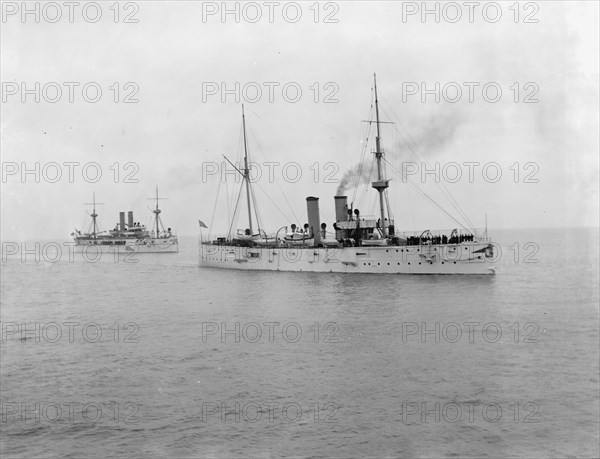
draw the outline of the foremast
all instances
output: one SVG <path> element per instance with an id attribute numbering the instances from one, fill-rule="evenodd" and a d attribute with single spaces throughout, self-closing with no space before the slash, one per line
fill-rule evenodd
<path id="1" fill-rule="evenodd" d="M 158 186 L 156 186 L 155 193 L 155 197 L 151 198 L 147 198 L 155 201 L 155 209 L 150 209 L 154 215 L 154 225 L 155 229 L 148 234 L 154 234 L 157 239 L 161 237 L 161 229 L 163 237 L 171 237 L 171 228 L 168 228 L 168 233 L 167 233 L 160 217 L 161 211 L 158 206 L 159 200 L 163 200 L 168 198 L 163 198 L 159 197 L 159 193 Z"/>
<path id="2" fill-rule="evenodd" d="M 234 164 L 224 155 L 223 156 L 228 163 L 241 175 L 244 182 L 239 192 L 234 212 L 234 216 L 237 216 L 238 206 L 245 186 L 247 202 L 247 207 L 249 228 L 246 231 L 248 236 L 254 235 L 252 212 L 254 197 L 250 177 L 250 166 L 247 141 L 244 105 L 242 105 L 242 120 L 244 149 L 244 168 L 239 168 Z M 259 226 L 258 231 L 260 231 L 260 220 L 256 208 L 256 203 L 254 200 L 254 209 L 258 226 Z M 229 231 L 229 236 L 230 238 L 235 219 L 232 219 Z"/>
<path id="3" fill-rule="evenodd" d="M 158 186 L 156 186 L 156 195 L 154 199 L 155 199 L 155 209 L 151 211 L 154 213 L 155 218 L 155 222 L 156 238 L 159 238 L 160 233 L 159 232 L 159 224 L 161 224 L 160 218 L 159 216 L 161 212 L 161 211 L 158 206 L 159 197 L 158 190 Z M 164 227 L 163 230 L 164 232 Z"/>
<path id="4" fill-rule="evenodd" d="M 377 170 L 378 174 L 377 181 L 372 182 L 372 187 L 379 192 L 380 208 L 380 227 L 384 237 L 388 236 L 388 229 L 386 223 L 386 217 L 384 199 L 384 192 L 389 186 L 389 180 L 384 178 L 383 165 L 383 151 L 381 148 L 380 122 L 379 115 L 376 79 L 376 75 L 374 73 L 374 89 L 375 103 L 376 125 L 377 132 L 376 137 L 376 147 L 375 156 L 377 164 Z"/>
<path id="5" fill-rule="evenodd" d="M 252 215 L 251 208 L 250 185 L 250 172 L 248 162 L 248 151 L 247 146 L 246 127 L 245 120 L 244 107 L 242 104 L 242 115 L 243 129 L 244 151 L 244 172 L 243 174 L 245 181 L 247 200 L 247 206 L 249 225 L 250 235 L 254 234 L 253 229 Z"/>

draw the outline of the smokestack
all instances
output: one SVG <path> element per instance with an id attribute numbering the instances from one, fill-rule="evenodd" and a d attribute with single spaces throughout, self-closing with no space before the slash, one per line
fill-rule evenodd
<path id="1" fill-rule="evenodd" d="M 133 211 L 128 211 L 128 227 L 131 228 L 134 226 Z"/>
<path id="2" fill-rule="evenodd" d="M 347 203 L 347 196 L 334 196 L 335 204 L 335 208 L 336 222 L 344 221 L 348 221 L 348 216 L 347 212 L 348 208 Z"/>
<path id="3" fill-rule="evenodd" d="M 310 234 L 314 237 L 314 241 L 315 245 L 319 245 L 321 241 L 320 224 L 320 219 L 318 199 L 320 199 L 316 197 L 306 197 L 307 207 L 308 223 L 310 230 Z"/>
<path id="4" fill-rule="evenodd" d="M 120 231 L 125 231 L 125 212 L 120 212 L 119 215 L 120 227 Z"/>
<path id="5" fill-rule="evenodd" d="M 335 208 L 336 222 L 344 221 L 348 221 L 347 209 L 348 211 L 347 200 L 347 196 L 334 196 Z M 341 239 L 343 236 L 343 231 L 339 230 L 336 230 L 336 239 Z"/>

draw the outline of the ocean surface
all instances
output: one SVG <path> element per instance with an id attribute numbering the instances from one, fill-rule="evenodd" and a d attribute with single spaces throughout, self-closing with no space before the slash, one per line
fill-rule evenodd
<path id="1" fill-rule="evenodd" d="M 71 262 L 65 251 L 57 262 L 50 262 L 50 252 L 22 260 L 22 253 L 1 260 L 1 458 L 70 457 L 134 458 L 257 457 L 599 457 L 599 360 L 598 233 L 596 229 L 495 231 L 491 235 L 503 249 L 496 276 L 421 276 L 243 272 L 198 267 L 196 238 L 181 238 L 179 254 L 139 254 L 127 262 L 107 254 L 93 264 L 76 254 Z"/>

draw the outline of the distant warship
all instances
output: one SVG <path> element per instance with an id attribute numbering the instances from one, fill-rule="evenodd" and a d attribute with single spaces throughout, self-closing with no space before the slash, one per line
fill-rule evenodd
<path id="1" fill-rule="evenodd" d="M 143 253 L 169 253 L 178 252 L 178 240 L 169 227 L 165 230 L 160 217 L 161 211 L 158 206 L 158 186 L 156 192 L 156 206 L 152 211 L 154 215 L 154 222 L 152 230 L 148 230 L 146 226 L 134 221 L 133 211 L 129 211 L 125 222 L 125 212 L 120 212 L 119 221 L 113 230 L 103 231 L 98 230 L 95 193 L 93 197 L 91 217 L 92 221 L 87 231 L 83 233 L 77 229 L 70 235 L 74 238 L 76 248 L 85 249 L 90 246 L 98 247 L 102 249 L 115 251 Z"/>

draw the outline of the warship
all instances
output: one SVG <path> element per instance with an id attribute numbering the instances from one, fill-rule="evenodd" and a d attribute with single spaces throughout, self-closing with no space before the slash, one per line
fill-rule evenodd
<path id="1" fill-rule="evenodd" d="M 233 230 L 233 222 L 226 236 L 203 240 L 202 229 L 208 227 L 199 219 L 200 232 L 199 255 L 201 266 L 243 270 L 390 274 L 458 274 L 487 275 L 495 273 L 493 244 L 487 233 L 487 223 L 484 231 L 463 227 L 445 231 L 425 230 L 417 232 L 400 232 L 396 227 L 390 209 L 387 190 L 391 182 L 385 175 L 385 157 L 381 139 L 381 126 L 376 79 L 374 75 L 374 120 L 368 121 L 375 125 L 376 131 L 374 155 L 376 175 L 370 185 L 379 195 L 379 214 L 375 216 L 363 216 L 343 194 L 334 196 L 335 219 L 330 230 L 326 222 L 321 221 L 318 197 L 310 196 L 306 198 L 307 214 L 307 223 L 302 226 L 294 224 L 282 227 L 273 235 L 268 235 L 263 228 L 254 226 L 252 208 L 255 203 L 250 173 L 244 109 L 242 105 L 242 127 L 244 151 L 244 166 L 237 167 L 225 157 L 241 176 L 243 180 L 239 193 L 234 216 L 238 212 L 241 194 L 244 188 L 247 199 L 248 228 Z"/>
<path id="2" fill-rule="evenodd" d="M 98 216 L 95 205 L 101 204 L 96 202 L 94 192 L 92 203 L 87 203 L 92 206 L 91 221 L 87 231 L 83 232 L 76 229 L 71 235 L 75 243 L 75 249 L 86 250 L 91 246 L 104 250 L 141 253 L 178 253 L 178 241 L 177 237 L 170 228 L 165 229 L 160 217 L 161 211 L 158 206 L 159 199 L 157 186 L 156 196 L 152 199 L 156 201 L 155 208 L 151 210 L 154 215 L 152 228 L 148 229 L 145 225 L 134 221 L 134 211 L 127 211 L 127 222 L 123 211 L 119 213 L 119 221 L 112 230 L 100 231 L 97 220 Z"/>

